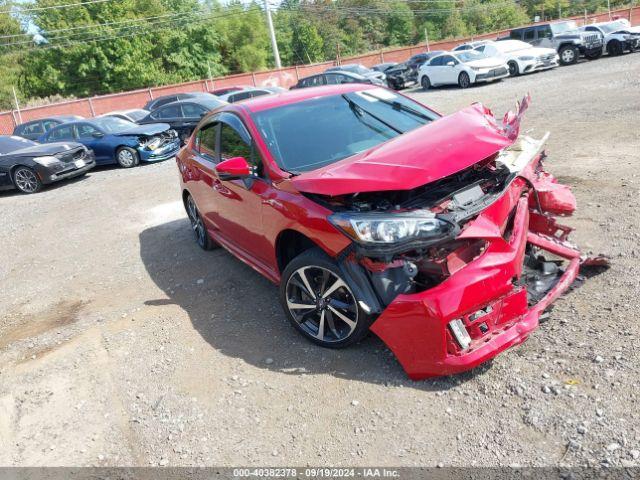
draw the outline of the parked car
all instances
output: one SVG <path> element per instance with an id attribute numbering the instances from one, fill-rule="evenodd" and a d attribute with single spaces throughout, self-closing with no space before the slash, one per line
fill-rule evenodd
<path id="1" fill-rule="evenodd" d="M 539 24 L 511 30 L 508 38 L 523 41 L 537 47 L 553 48 L 559 53 L 561 66 L 576 63 L 580 55 L 592 60 L 598 58 L 602 55 L 603 43 L 601 36 L 596 33 L 580 31 L 574 20 Z"/>
<path id="2" fill-rule="evenodd" d="M 380 86 L 386 86 L 385 82 L 377 78 L 370 77 L 366 78 L 358 74 L 345 71 L 333 71 L 314 75 L 300 79 L 291 89 L 296 89 L 328 85 L 332 85 L 352 83 L 357 83 L 372 84 Z"/>
<path id="3" fill-rule="evenodd" d="M 56 126 L 66 122 L 82 119 L 83 117 L 76 115 L 58 115 L 31 121 L 23 123 L 15 127 L 13 133 L 14 136 L 19 136 L 31 140 L 35 140 Z"/>
<path id="4" fill-rule="evenodd" d="M 119 118 L 131 122 L 136 123 L 147 116 L 150 112 L 144 109 L 130 109 L 126 110 L 122 110 L 114 111 L 101 115 L 101 117 L 112 117 Z"/>
<path id="5" fill-rule="evenodd" d="M 186 100 L 169 103 L 151 112 L 149 115 L 138 122 L 140 125 L 153 124 L 159 122 L 167 123 L 170 127 L 176 131 L 180 139 L 181 144 L 184 144 L 186 140 L 191 134 L 194 128 L 203 116 L 210 111 L 215 109 L 227 103 L 214 96 L 210 96 L 211 98 L 206 97 L 192 98 Z"/>
<path id="6" fill-rule="evenodd" d="M 263 97 L 225 106 L 205 117 L 177 158 L 181 195 L 197 244 L 204 249 L 222 246 L 279 286 L 279 298 L 288 321 L 305 337 L 319 346 L 338 348 L 358 342 L 371 330 L 389 346 L 411 378 L 447 375 L 467 370 L 524 341 L 537 326 L 540 315 L 577 278 L 581 253 L 567 242 L 565 228 L 556 224 L 555 216 L 570 215 L 575 205 L 571 191 L 543 169 L 543 141 L 519 136 L 520 122 L 529 99 L 502 121 L 491 118 L 487 109 L 478 103 L 445 117 L 402 95 L 371 85 L 350 84 L 295 90 L 274 99 Z M 563 232 L 562 238 L 548 232 Z"/>
<path id="7" fill-rule="evenodd" d="M 234 103 L 240 101 L 264 95 L 269 95 L 288 91 L 286 89 L 279 87 L 273 87 L 267 86 L 265 87 L 247 87 L 240 90 L 236 90 L 217 97 L 221 100 L 230 103 Z"/>
<path id="8" fill-rule="evenodd" d="M 82 145 L 74 142 L 61 142 L 43 145 L 21 137 L 1 135 L 0 140 L 0 190 L 16 188 L 23 193 L 31 194 L 40 191 L 44 185 L 82 175 L 95 166 L 93 152 Z"/>
<path id="9" fill-rule="evenodd" d="M 438 55 L 444 53 L 444 51 L 432 51 L 412 56 L 407 62 L 400 64 L 386 72 L 388 87 L 398 90 L 405 88 L 406 86 L 417 82 L 418 76 L 418 70 L 425 62 Z"/>
<path id="10" fill-rule="evenodd" d="M 486 40 L 480 40 L 478 41 L 472 41 L 463 43 L 455 47 L 452 51 L 459 51 L 476 49 L 481 46 L 486 44 L 490 41 Z"/>
<path id="11" fill-rule="evenodd" d="M 624 51 L 633 52 L 640 48 L 640 33 L 635 34 L 618 21 L 595 23 L 580 27 L 583 32 L 594 32 L 598 34 L 603 38 L 604 46 L 604 50 L 611 56 L 622 55 Z"/>
<path id="12" fill-rule="evenodd" d="M 383 63 L 377 64 L 372 67 L 372 70 L 384 73 L 391 68 L 395 67 L 398 63 L 396 62 L 385 62 Z"/>
<path id="13" fill-rule="evenodd" d="M 461 88 L 466 88 L 476 83 L 496 81 L 509 76 L 509 69 L 504 59 L 493 57 L 488 57 L 482 53 L 474 50 L 464 50 L 466 51 L 450 52 L 436 56 L 419 69 L 419 82 L 423 89 L 428 89 L 433 86 L 448 85 L 457 85 Z"/>
<path id="14" fill-rule="evenodd" d="M 527 43 L 517 40 L 507 40 L 498 42 L 488 42 L 473 49 L 480 52 L 489 57 L 501 59 L 507 63 L 510 75 L 515 76 L 526 73 L 553 68 L 559 66 L 559 56 L 554 49 L 538 47 L 534 47 Z"/>
<path id="15" fill-rule="evenodd" d="M 212 90 L 208 93 L 218 96 L 224 95 L 231 92 L 241 90 L 245 88 L 249 88 L 249 86 L 230 86 L 228 87 L 224 87 Z"/>
<path id="16" fill-rule="evenodd" d="M 111 164 L 118 164 L 122 167 L 129 168 L 138 165 L 139 161 L 150 162 L 165 160 L 174 157 L 180 147 L 180 143 L 176 133 L 168 124 L 160 123 L 145 125 L 138 125 L 115 117 L 98 117 L 93 119 L 70 122 L 56 127 L 40 138 L 40 142 L 47 143 L 75 141 L 94 151 L 96 164 L 100 165 Z"/>
<path id="17" fill-rule="evenodd" d="M 177 101 L 189 99 L 207 99 L 216 98 L 216 96 L 210 93 L 204 92 L 186 92 L 188 93 L 183 93 L 167 95 L 161 96 L 149 101 L 143 108 L 148 111 L 152 111 L 164 105 Z"/>
<path id="18" fill-rule="evenodd" d="M 360 75 L 365 78 L 371 79 L 373 83 L 384 84 L 385 80 L 385 74 L 381 72 L 370 69 L 360 64 L 344 64 L 328 68 L 324 73 L 333 72 L 348 72 Z"/>

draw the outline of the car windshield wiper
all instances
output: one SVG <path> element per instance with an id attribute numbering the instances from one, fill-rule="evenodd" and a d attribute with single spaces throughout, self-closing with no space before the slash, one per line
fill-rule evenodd
<path id="1" fill-rule="evenodd" d="M 413 108 L 403 104 L 397 101 L 391 101 L 382 99 L 365 91 L 361 94 L 366 95 L 379 101 L 387 105 L 389 105 L 396 110 L 404 111 L 418 117 L 428 121 L 433 121 L 433 118 L 426 115 Z"/>
<path id="2" fill-rule="evenodd" d="M 345 99 L 356 116 L 361 116 L 360 112 L 364 112 L 376 120 L 392 130 L 400 134 L 404 133 L 403 131 L 383 120 L 381 118 L 364 108 L 345 94 L 340 95 Z"/>

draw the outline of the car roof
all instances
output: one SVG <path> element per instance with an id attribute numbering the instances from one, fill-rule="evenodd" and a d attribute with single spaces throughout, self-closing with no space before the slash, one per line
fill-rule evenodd
<path id="1" fill-rule="evenodd" d="M 321 86 L 315 87 L 295 89 L 272 95 L 265 95 L 246 100 L 239 104 L 232 104 L 227 107 L 229 110 L 244 109 L 254 113 L 286 105 L 293 104 L 316 98 L 374 89 L 383 88 L 375 85 L 351 83 L 345 84 Z"/>
<path id="2" fill-rule="evenodd" d="M 167 103 L 157 108 L 164 108 L 170 106 L 178 106 L 184 104 L 193 103 L 204 106 L 210 109 L 213 109 L 225 104 L 226 102 L 218 97 L 211 94 L 211 98 L 202 98 L 194 97 Z"/>

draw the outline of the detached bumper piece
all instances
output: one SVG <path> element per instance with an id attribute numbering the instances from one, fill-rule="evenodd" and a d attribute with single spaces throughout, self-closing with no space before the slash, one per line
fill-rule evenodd
<path id="1" fill-rule="evenodd" d="M 602 259 L 582 259 L 580 251 L 567 240 L 571 228 L 557 223 L 555 216 L 570 216 L 575 208 L 575 200 L 568 187 L 560 184 L 539 166 L 541 154 L 525 167 L 500 198 L 465 225 L 457 239 L 479 239 L 487 246 L 476 258 L 464 260 L 462 266 L 435 287 L 416 293 L 398 295 L 380 315 L 371 328 L 392 350 L 410 378 L 415 379 L 454 374 L 474 368 L 505 350 L 524 341 L 538 325 L 541 314 L 563 293 L 568 290 L 578 275 L 581 263 L 602 264 Z"/>

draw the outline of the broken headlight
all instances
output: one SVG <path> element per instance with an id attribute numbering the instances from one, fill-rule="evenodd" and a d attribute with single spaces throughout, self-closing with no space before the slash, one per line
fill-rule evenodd
<path id="1" fill-rule="evenodd" d="M 450 222 L 436 216 L 430 212 L 412 212 L 410 213 L 382 214 L 370 213 L 337 213 L 330 216 L 329 221 L 345 233 L 355 241 L 366 244 L 388 244 L 406 242 L 414 240 L 437 240 L 448 237 L 454 229 L 454 225 Z"/>
<path id="2" fill-rule="evenodd" d="M 145 148 L 152 151 L 156 149 L 160 146 L 162 140 L 158 137 L 153 137 L 147 141 L 141 140 L 140 143 L 141 147 Z"/>

